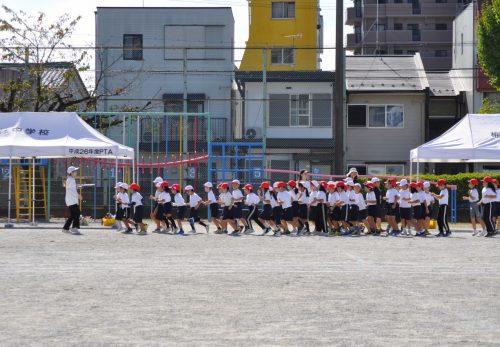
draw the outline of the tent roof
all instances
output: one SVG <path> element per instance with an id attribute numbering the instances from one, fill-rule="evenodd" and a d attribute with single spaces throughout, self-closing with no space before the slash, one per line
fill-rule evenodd
<path id="1" fill-rule="evenodd" d="M 424 144 L 410 151 L 410 160 L 414 162 L 494 162 L 500 161 L 500 114 L 468 114 L 459 122 L 439 137 Z"/>
<path id="2" fill-rule="evenodd" d="M 0 158 L 24 158 L 28 157 L 47 158 L 79 157 L 133 159 L 135 153 L 132 148 L 122 145 L 108 138 L 90 126 L 75 113 L 71 112 L 16 112 L 0 114 Z"/>

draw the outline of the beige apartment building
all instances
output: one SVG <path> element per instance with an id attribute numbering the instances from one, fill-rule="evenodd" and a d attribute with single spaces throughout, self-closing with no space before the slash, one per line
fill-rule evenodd
<path id="1" fill-rule="evenodd" d="M 354 27 L 354 33 L 347 34 L 347 50 L 353 51 L 355 55 L 410 55 L 419 52 L 426 71 L 452 69 L 453 20 L 471 0 L 353 0 L 354 6 L 347 8 L 347 17 L 346 24 Z"/>

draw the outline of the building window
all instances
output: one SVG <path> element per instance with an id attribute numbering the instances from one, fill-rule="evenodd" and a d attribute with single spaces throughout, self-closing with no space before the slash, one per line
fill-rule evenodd
<path id="1" fill-rule="evenodd" d="M 445 23 L 436 23 L 435 26 L 435 30 L 447 30 L 447 24 Z"/>
<path id="2" fill-rule="evenodd" d="M 291 95 L 290 100 L 290 126 L 301 127 L 301 126 L 308 127 L 310 123 L 309 94 L 300 94 L 298 95 Z"/>
<path id="3" fill-rule="evenodd" d="M 332 98 L 331 94 L 269 94 L 269 127 L 331 127 L 332 121 Z"/>
<path id="4" fill-rule="evenodd" d="M 386 24 L 376 24 L 372 26 L 372 31 L 376 31 L 381 32 L 386 30 Z"/>
<path id="5" fill-rule="evenodd" d="M 447 50 L 436 50 L 435 53 L 435 57 L 447 57 L 448 55 L 448 54 Z"/>
<path id="6" fill-rule="evenodd" d="M 348 128 L 404 128 L 404 112 L 403 105 L 348 105 Z"/>
<path id="7" fill-rule="evenodd" d="M 394 3 L 401 3 L 404 1 L 400 0 L 394 0 Z"/>
<path id="8" fill-rule="evenodd" d="M 447 3 L 447 0 L 435 0 L 436 3 Z"/>
<path id="9" fill-rule="evenodd" d="M 410 55 L 414 55 L 419 52 L 415 50 L 407 50 L 407 54 Z"/>
<path id="10" fill-rule="evenodd" d="M 407 29 L 412 31 L 412 41 L 420 41 L 420 35 L 419 24 L 407 24 Z"/>
<path id="11" fill-rule="evenodd" d="M 124 34 L 123 37 L 123 60 L 143 60 L 143 34 Z"/>
<path id="12" fill-rule="evenodd" d="M 401 55 L 403 54 L 403 50 L 399 49 L 394 49 L 394 54 L 397 55 Z"/>
<path id="13" fill-rule="evenodd" d="M 367 164 L 366 167 L 366 174 L 372 176 L 390 175 L 391 176 L 400 176 L 404 175 L 404 165 L 402 164 Z"/>
<path id="14" fill-rule="evenodd" d="M 271 64 L 276 65 L 293 65 L 295 61 L 295 53 L 293 48 L 275 48 L 271 49 Z"/>
<path id="15" fill-rule="evenodd" d="M 394 23 L 394 30 L 403 30 L 403 24 L 401 23 Z"/>
<path id="16" fill-rule="evenodd" d="M 363 128 L 366 127 L 366 105 L 348 105 L 348 127 L 354 128 L 359 127 Z"/>
<path id="17" fill-rule="evenodd" d="M 354 0 L 354 5 L 357 19 L 362 17 L 362 5 L 361 0 Z"/>
<path id="18" fill-rule="evenodd" d="M 272 2 L 272 18 L 275 19 L 294 19 L 295 17 L 295 2 Z"/>

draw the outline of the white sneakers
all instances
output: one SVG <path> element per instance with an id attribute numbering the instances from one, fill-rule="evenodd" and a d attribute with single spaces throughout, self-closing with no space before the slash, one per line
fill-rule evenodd
<path id="1" fill-rule="evenodd" d="M 68 230 L 67 230 L 63 228 L 62 231 L 64 233 L 68 233 L 74 235 L 82 235 L 78 228 L 72 228 Z"/>

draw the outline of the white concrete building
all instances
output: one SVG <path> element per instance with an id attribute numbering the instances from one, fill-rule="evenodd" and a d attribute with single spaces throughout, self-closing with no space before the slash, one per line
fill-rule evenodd
<path id="1" fill-rule="evenodd" d="M 231 136 L 231 92 L 234 79 L 232 72 L 234 68 L 233 50 L 234 32 L 234 22 L 231 7 L 98 7 L 95 14 L 96 22 L 96 79 L 102 79 L 98 86 L 111 94 L 123 87 L 121 94 L 104 99 L 97 109 L 103 112 L 124 109 L 177 112 L 183 112 L 183 94 L 187 91 L 187 112 L 210 112 L 212 117 L 212 127 L 215 138 L 226 139 Z M 166 136 L 175 143 L 179 142 L 179 121 L 174 118 L 168 122 L 168 131 L 162 121 L 158 126 L 159 142 L 164 142 Z M 206 123 L 198 122 L 198 137 L 205 138 Z M 145 123 L 142 128 L 146 133 L 151 134 Z M 192 118 L 188 126 L 193 127 Z M 148 136 L 141 130 L 142 137 Z"/>

